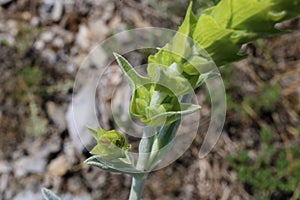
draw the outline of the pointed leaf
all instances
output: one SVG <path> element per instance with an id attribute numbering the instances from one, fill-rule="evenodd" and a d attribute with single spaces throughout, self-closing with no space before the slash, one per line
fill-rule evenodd
<path id="1" fill-rule="evenodd" d="M 209 73 L 205 73 L 200 75 L 198 80 L 196 84 L 196 87 L 198 87 L 202 85 L 205 81 L 211 78 L 219 77 L 220 75 L 219 73 L 215 72 L 207 72 Z"/>
<path id="2" fill-rule="evenodd" d="M 120 55 L 116 53 L 114 53 L 114 55 L 118 63 L 122 70 L 125 74 L 132 88 L 134 88 L 135 85 L 142 85 L 150 81 L 148 80 L 150 79 L 143 77 L 137 73 L 133 67 L 125 58 Z"/>
<path id="3" fill-rule="evenodd" d="M 61 200 L 61 198 L 60 198 L 54 193 L 50 190 L 46 188 L 42 188 L 42 194 L 44 199 L 47 200 Z"/>
<path id="4" fill-rule="evenodd" d="M 153 169 L 161 160 L 165 158 L 165 156 L 169 151 L 172 145 L 172 142 L 174 138 L 176 135 L 177 130 L 180 124 L 180 120 L 178 120 L 167 126 L 163 126 L 159 131 L 158 134 L 155 135 L 153 144 L 150 156 L 150 160 L 149 169 Z"/>
<path id="5" fill-rule="evenodd" d="M 141 121 L 151 126 L 156 127 L 161 126 L 165 126 L 170 124 L 180 119 L 181 119 L 182 116 L 185 115 L 192 113 L 200 109 L 201 107 L 202 106 L 191 104 L 183 103 L 179 105 L 182 110 L 176 111 L 169 111 L 158 114 L 154 116 L 149 119 L 141 119 Z"/>
<path id="6" fill-rule="evenodd" d="M 136 169 L 133 165 L 133 164 L 128 161 L 125 162 L 121 159 L 110 159 L 104 158 L 100 156 L 93 156 L 84 161 L 86 164 L 94 166 L 107 171 L 111 172 L 120 173 L 124 173 L 131 174 L 142 173 Z"/>
<path id="7" fill-rule="evenodd" d="M 90 132 L 95 139 L 97 140 L 98 136 L 97 130 L 92 129 L 94 128 L 88 127 L 87 127 Z"/>
<path id="8" fill-rule="evenodd" d="M 191 52 L 191 48 L 188 40 L 191 29 L 191 20 L 195 18 L 193 18 L 192 9 L 192 1 L 191 1 L 188 8 L 185 19 L 184 20 L 178 31 L 174 37 L 172 45 L 172 49 L 173 55 L 174 60 L 178 63 L 183 59 L 181 58 L 187 58 Z"/>

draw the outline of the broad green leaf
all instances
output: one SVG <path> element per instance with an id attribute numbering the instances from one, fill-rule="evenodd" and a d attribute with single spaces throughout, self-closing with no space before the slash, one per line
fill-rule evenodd
<path id="1" fill-rule="evenodd" d="M 217 66 L 219 66 L 229 62 L 238 60 L 242 58 L 241 56 L 237 55 L 237 53 L 240 49 L 240 45 L 237 45 L 231 41 L 231 37 L 235 30 L 230 29 L 226 29 L 218 25 L 218 24 L 211 16 L 207 15 L 201 15 L 198 21 L 195 31 L 193 35 L 194 40 L 200 45 L 200 47 L 205 49 L 213 59 Z"/>
<path id="2" fill-rule="evenodd" d="M 279 31 L 274 28 L 274 22 L 270 22 L 267 15 L 270 10 L 272 3 L 258 1 L 256 0 L 231 0 L 232 2 L 232 17 L 230 25 L 230 28 L 240 30 L 245 30 L 248 32 L 266 33 L 270 34 L 275 33 L 279 33 L 277 32 Z"/>
<path id="3" fill-rule="evenodd" d="M 191 21 L 194 21 L 194 16 L 192 12 L 192 1 L 191 1 L 187 11 L 186 14 L 185 18 L 182 24 L 174 37 L 172 45 L 173 58 L 177 63 L 181 62 L 182 58 L 186 58 L 190 55 L 191 51 L 191 48 L 189 42 L 189 37 L 191 30 Z"/>
<path id="4" fill-rule="evenodd" d="M 222 28 L 228 28 L 229 25 L 231 21 L 232 17 L 232 9 L 231 11 L 232 5 L 232 0 L 223 0 L 212 10 L 211 15 Z"/>

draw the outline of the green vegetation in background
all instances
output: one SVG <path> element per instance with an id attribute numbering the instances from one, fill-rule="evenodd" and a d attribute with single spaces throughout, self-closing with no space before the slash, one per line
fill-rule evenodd
<path id="1" fill-rule="evenodd" d="M 272 129 L 269 127 L 264 127 L 260 132 L 261 141 L 260 148 L 257 157 L 250 156 L 250 152 L 246 151 L 241 151 L 238 155 L 232 156 L 228 158 L 230 164 L 237 173 L 238 179 L 247 185 L 255 199 L 273 199 L 278 198 L 287 199 L 298 194 L 297 199 L 300 198 L 299 192 L 300 176 L 300 146 L 298 145 L 287 147 L 282 146 L 280 147 L 275 147 L 272 143 Z"/>
<path id="2" fill-rule="evenodd" d="M 31 47 L 32 43 L 37 36 L 38 34 L 42 32 L 42 30 L 41 28 L 30 25 L 28 22 L 20 22 L 18 27 L 19 29 L 18 33 L 16 37 L 16 47 L 20 54 L 23 54 Z"/>
<path id="3" fill-rule="evenodd" d="M 36 66 L 32 67 L 26 66 L 19 71 L 17 78 L 19 83 L 14 95 L 14 100 L 17 102 L 28 103 L 28 112 L 27 110 L 28 116 L 27 120 L 25 123 L 25 129 L 26 133 L 36 136 L 42 135 L 46 133 L 48 128 L 48 121 L 45 113 L 42 108 L 42 102 L 50 96 L 59 93 L 68 93 L 69 89 L 73 87 L 73 81 L 68 81 L 68 80 L 57 83 L 53 85 L 49 85 L 43 80 L 46 78 L 46 74 L 42 71 L 40 67 Z"/>
<path id="4" fill-rule="evenodd" d="M 221 68 L 222 79 L 227 91 L 226 95 L 227 101 L 227 108 L 234 111 L 242 114 L 242 116 L 247 117 L 248 113 L 244 110 L 242 104 L 245 107 L 250 108 L 258 114 L 262 112 L 271 112 L 275 110 L 281 97 L 281 92 L 282 88 L 279 84 L 271 85 L 269 83 L 265 83 L 258 87 L 258 91 L 250 93 L 245 94 L 240 90 L 243 86 L 237 81 L 231 78 L 233 74 L 236 69 L 233 64 L 229 64 Z"/>
<path id="5" fill-rule="evenodd" d="M 267 111 L 273 111 L 276 107 L 277 103 L 280 99 L 281 89 L 280 85 L 271 86 L 267 84 L 265 84 L 260 90 L 256 95 L 250 96 L 246 96 L 243 100 L 243 104 L 246 104 L 250 106 L 254 111 L 259 112 L 260 110 Z"/>

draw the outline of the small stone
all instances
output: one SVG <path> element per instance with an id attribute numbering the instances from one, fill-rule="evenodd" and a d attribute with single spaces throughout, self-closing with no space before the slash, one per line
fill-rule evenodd
<path id="1" fill-rule="evenodd" d="M 78 93 L 73 96 L 72 102 L 69 106 L 66 116 L 67 124 L 69 133 L 73 143 L 75 147 L 80 154 L 86 147 L 91 145 L 93 138 L 89 132 L 87 126 L 94 128 L 98 128 L 98 123 L 97 116 L 95 112 L 95 93 L 97 81 L 96 82 L 96 77 L 90 77 L 89 80 L 85 80 L 85 84 L 78 92 Z"/>
<path id="2" fill-rule="evenodd" d="M 63 36 L 64 40 L 64 41 L 66 44 L 70 44 L 73 43 L 74 39 L 74 34 L 70 32 L 66 31 Z"/>
<path id="3" fill-rule="evenodd" d="M 38 155 L 37 153 L 36 155 L 28 157 L 23 157 L 17 160 L 14 166 L 15 176 L 18 177 L 22 177 L 30 173 L 35 174 L 41 174 L 45 172 L 46 160 Z"/>
<path id="4" fill-rule="evenodd" d="M 71 140 L 70 139 L 66 139 L 63 146 L 63 152 L 66 157 L 67 162 L 68 160 L 69 166 L 75 165 L 74 164 L 78 161 L 77 158 L 76 153 L 75 149 L 76 150 Z"/>
<path id="5" fill-rule="evenodd" d="M 0 34 L 0 43 L 4 43 L 8 45 L 9 46 L 13 46 L 15 43 L 15 39 L 12 35 L 8 34 Z"/>
<path id="6" fill-rule="evenodd" d="M 39 51 L 43 50 L 45 47 L 45 43 L 41 40 L 37 40 L 34 44 L 34 48 Z"/>
<path id="7" fill-rule="evenodd" d="M 67 73 L 71 74 L 75 73 L 75 72 L 77 68 L 75 63 L 71 62 L 66 65 L 66 69 Z"/>
<path id="8" fill-rule="evenodd" d="M 76 42 L 82 49 L 86 49 L 90 46 L 89 37 L 89 32 L 90 32 L 87 26 L 85 25 L 81 25 L 80 24 L 78 33 L 76 37 Z"/>
<path id="9" fill-rule="evenodd" d="M 40 38 L 45 42 L 51 42 L 52 41 L 54 37 L 54 33 L 50 31 L 46 31 L 42 33 L 41 34 Z"/>
<path id="10" fill-rule="evenodd" d="M 106 68 L 107 56 L 105 52 L 101 46 L 96 46 L 98 47 L 94 48 L 92 52 L 90 53 L 89 58 L 92 64 L 93 65 L 97 68 L 99 69 L 103 69 L 105 66 Z"/>
<path id="11" fill-rule="evenodd" d="M 104 11 L 101 17 L 102 19 L 106 21 L 107 20 L 111 19 L 114 13 L 115 6 L 113 2 L 109 2 L 106 4 L 105 5 Z"/>
<path id="12" fill-rule="evenodd" d="M 18 34 L 19 30 L 17 21 L 13 20 L 8 20 L 7 23 L 6 23 L 9 30 L 9 32 L 12 36 L 16 36 Z"/>
<path id="13" fill-rule="evenodd" d="M 24 13 L 23 11 L 21 15 L 24 20 L 29 21 L 27 20 L 31 19 L 31 17 L 32 17 L 30 12 L 25 11 Z"/>
<path id="14" fill-rule="evenodd" d="M 109 28 L 112 30 L 116 29 L 122 21 L 121 17 L 117 15 L 115 16 L 110 20 L 109 24 Z"/>
<path id="15" fill-rule="evenodd" d="M 50 64 L 55 64 L 57 57 L 54 51 L 49 49 L 45 49 L 42 53 L 42 57 L 47 60 Z"/>
<path id="16" fill-rule="evenodd" d="M 65 113 L 64 109 L 60 106 L 59 106 L 53 102 L 50 101 L 46 103 L 46 106 L 47 112 L 50 118 L 54 123 L 57 127 L 59 131 L 60 132 L 64 131 L 66 128 Z"/>
<path id="17" fill-rule="evenodd" d="M 62 199 L 67 200 L 91 200 L 91 198 L 89 194 L 73 195 L 69 193 L 62 195 Z"/>
<path id="18" fill-rule="evenodd" d="M 68 190 L 66 191 L 69 191 L 73 193 L 75 193 L 79 191 L 81 190 L 79 189 L 81 189 L 83 185 L 82 178 L 78 176 L 77 176 L 75 177 L 74 177 L 70 179 L 67 180 L 67 188 Z"/>
<path id="19" fill-rule="evenodd" d="M 62 0 L 56 0 L 54 4 L 54 6 L 52 12 L 52 20 L 56 22 L 60 20 L 62 16 L 64 8 L 64 5 Z"/>
<path id="20" fill-rule="evenodd" d="M 9 174 L 2 174 L 2 176 L 0 176 L 0 193 L 2 193 L 6 190 L 9 185 Z"/>
<path id="21" fill-rule="evenodd" d="M 10 164 L 6 161 L 0 161 L 0 174 L 6 174 L 12 171 L 12 168 Z"/>
<path id="22" fill-rule="evenodd" d="M 13 199 L 14 200 L 40 200 L 41 198 L 41 194 L 38 192 L 34 192 L 30 190 L 25 189 L 25 190 L 16 195 Z"/>
<path id="23" fill-rule="evenodd" d="M 47 174 L 53 176 L 63 176 L 68 170 L 68 164 L 67 160 L 64 155 L 62 155 L 58 157 L 51 161 L 49 165 L 48 164 Z"/>
<path id="24" fill-rule="evenodd" d="M 90 36 L 93 40 L 97 41 L 101 41 L 105 39 L 109 32 L 109 29 L 103 20 L 102 19 L 100 20 L 95 20 L 90 22 L 89 24 Z"/>
<path id="25" fill-rule="evenodd" d="M 35 26 L 35 27 L 39 25 L 40 21 L 40 19 L 36 16 L 32 17 L 32 19 L 30 20 L 30 24 L 33 26 Z"/>
<path id="26" fill-rule="evenodd" d="M 64 47 L 64 41 L 61 39 L 63 38 L 57 37 L 53 40 L 53 44 L 55 47 L 62 48 Z"/>

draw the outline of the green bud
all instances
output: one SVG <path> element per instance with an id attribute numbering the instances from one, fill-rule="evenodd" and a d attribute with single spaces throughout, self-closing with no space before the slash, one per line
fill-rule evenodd
<path id="1" fill-rule="evenodd" d="M 89 152 L 92 154 L 99 155 L 102 157 L 107 157 L 111 159 L 116 158 L 122 158 L 126 157 L 125 152 L 129 150 L 131 147 L 126 141 L 126 139 L 124 135 L 114 130 L 108 131 L 105 130 L 101 128 L 98 128 L 98 130 L 95 130 L 91 128 L 88 128 L 89 130 L 97 141 L 97 145 Z"/>

